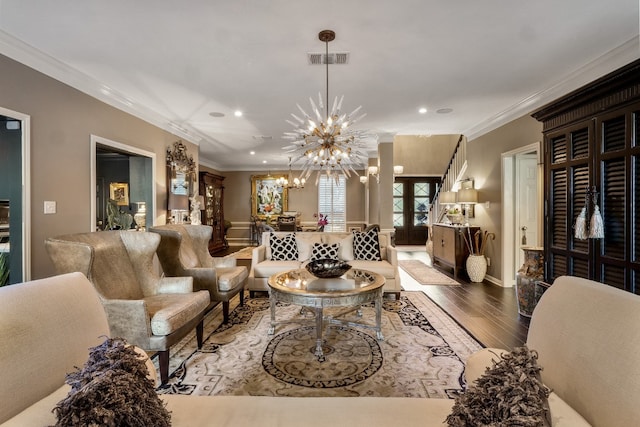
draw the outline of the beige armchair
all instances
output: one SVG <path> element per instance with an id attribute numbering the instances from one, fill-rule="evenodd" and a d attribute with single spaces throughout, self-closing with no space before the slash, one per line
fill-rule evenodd
<path id="1" fill-rule="evenodd" d="M 162 384 L 168 380 L 170 346 L 178 342 L 195 328 L 198 347 L 202 346 L 203 322 L 205 311 L 209 304 L 209 295 L 205 292 L 194 292 L 192 277 L 160 277 L 154 270 L 153 259 L 161 238 L 157 234 L 131 231 L 105 231 L 99 232 L 67 235 L 46 239 L 45 246 L 58 274 L 80 271 L 89 279 L 97 291 L 106 313 L 112 337 L 121 337 L 146 351 L 158 353 Z"/>
<path id="2" fill-rule="evenodd" d="M 232 257 L 212 257 L 208 250 L 208 243 L 212 234 L 212 227 L 205 225 L 191 225 L 170 224 L 152 227 L 149 231 L 161 235 L 161 240 L 157 253 L 164 272 L 166 276 L 191 276 L 194 280 L 194 289 L 208 291 L 210 296 L 209 310 L 222 301 L 224 324 L 229 321 L 229 305 L 231 298 L 239 294 L 240 304 L 244 303 L 244 290 L 247 280 L 248 272 L 246 267 L 236 266 L 236 259 Z"/>

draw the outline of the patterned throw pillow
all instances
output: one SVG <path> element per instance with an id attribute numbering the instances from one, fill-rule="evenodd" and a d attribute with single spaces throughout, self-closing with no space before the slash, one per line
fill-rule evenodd
<path id="1" fill-rule="evenodd" d="M 298 260 L 298 250 L 294 234 L 289 234 L 279 239 L 275 234 L 271 233 L 270 236 L 271 259 L 281 261 Z"/>
<path id="2" fill-rule="evenodd" d="M 310 259 L 311 261 L 323 259 L 329 259 L 338 260 L 339 244 L 331 244 L 333 245 L 322 243 L 314 243 Z"/>
<path id="3" fill-rule="evenodd" d="M 374 229 L 366 232 L 362 232 L 354 231 L 353 248 L 354 256 L 354 260 L 382 261 L 381 255 L 378 234 Z"/>

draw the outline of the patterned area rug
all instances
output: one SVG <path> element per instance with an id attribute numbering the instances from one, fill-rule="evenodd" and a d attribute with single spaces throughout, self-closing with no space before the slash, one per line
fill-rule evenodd
<path id="1" fill-rule="evenodd" d="M 454 398 L 463 388 L 464 362 L 470 354 L 481 348 L 480 344 L 421 292 L 402 292 L 401 300 L 385 300 L 382 321 L 384 341 L 377 341 L 374 330 L 331 324 L 325 334 L 325 362 L 318 362 L 315 357 L 315 333 L 314 326 L 294 323 L 278 326 L 274 335 L 267 335 L 270 321 L 268 298 L 248 298 L 244 307 L 235 307 L 229 325 L 220 325 L 220 316 L 210 319 L 205 327 L 206 340 L 202 350 L 195 351 L 195 338 L 172 356 L 171 364 L 175 369 L 168 383 L 158 389 L 159 393 L 201 395 L 329 396 L 369 396 Z M 311 315 L 302 313 L 299 306 L 278 303 L 277 319 L 305 320 Z M 374 309 L 372 305 L 363 307 L 363 321 L 374 321 Z"/>
<path id="2" fill-rule="evenodd" d="M 397 264 L 421 285 L 461 285 L 460 283 L 444 274 L 429 266 L 420 260 L 399 260 Z"/>

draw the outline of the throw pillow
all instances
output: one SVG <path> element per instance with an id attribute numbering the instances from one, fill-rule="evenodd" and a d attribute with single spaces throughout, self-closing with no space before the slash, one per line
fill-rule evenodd
<path id="1" fill-rule="evenodd" d="M 281 261 L 298 260 L 298 250 L 294 233 L 286 235 L 281 238 L 272 233 L 270 237 L 271 259 Z"/>
<path id="2" fill-rule="evenodd" d="M 134 347 L 128 345 L 125 340 L 118 338 L 112 339 L 108 338 L 100 345 L 90 349 L 89 359 L 81 370 L 67 374 L 65 382 L 71 386 L 71 390 L 65 399 L 61 400 L 54 409 L 57 419 L 56 426 L 85 426 L 96 425 L 131 426 L 135 425 L 156 426 L 170 426 L 170 414 L 156 393 L 154 382 L 147 376 L 148 372 L 143 356 L 137 353 Z"/>
<path id="3" fill-rule="evenodd" d="M 493 365 L 461 395 L 457 397 L 452 412 L 446 419 L 448 426 L 455 427 L 487 426 L 498 427 L 516 426 L 551 427 L 551 420 L 548 402 L 550 391 L 541 381 L 540 374 L 541 369 L 537 363 L 537 352 L 530 350 L 525 346 L 516 348 L 510 353 L 502 354 L 499 361 L 493 361 Z"/>
<path id="4" fill-rule="evenodd" d="M 322 243 L 314 243 L 310 259 L 311 261 L 323 259 L 327 259 L 338 260 L 339 244 L 333 244 L 333 245 Z"/>
<path id="5" fill-rule="evenodd" d="M 362 232 L 354 231 L 353 245 L 354 259 L 357 260 L 380 261 L 382 260 L 381 255 L 378 234 L 374 229 L 366 232 Z"/>

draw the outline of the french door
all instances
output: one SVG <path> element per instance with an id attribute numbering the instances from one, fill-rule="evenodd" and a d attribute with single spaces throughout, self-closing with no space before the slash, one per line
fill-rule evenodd
<path id="1" fill-rule="evenodd" d="M 429 212 L 433 197 L 440 183 L 440 178 L 418 177 L 397 177 L 394 182 L 393 191 L 393 218 L 395 230 L 395 242 L 399 245 L 424 245 L 428 238 L 428 234 Z"/>

